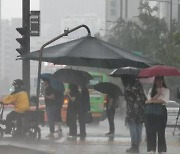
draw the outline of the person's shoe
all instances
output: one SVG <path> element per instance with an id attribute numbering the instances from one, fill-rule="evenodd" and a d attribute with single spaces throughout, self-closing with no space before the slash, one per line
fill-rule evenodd
<path id="1" fill-rule="evenodd" d="M 77 137 L 77 133 L 76 135 L 74 134 L 68 133 L 67 136 L 70 137 Z"/>
<path id="2" fill-rule="evenodd" d="M 166 154 L 166 152 L 160 152 L 157 154 Z"/>
<path id="3" fill-rule="evenodd" d="M 0 124 L 5 125 L 6 125 L 6 120 L 2 119 L 0 120 Z"/>
<path id="4" fill-rule="evenodd" d="M 59 129 L 54 132 L 56 133 L 62 133 L 62 129 Z"/>
<path id="5" fill-rule="evenodd" d="M 77 139 L 77 135 L 68 135 L 67 138 L 69 140 L 76 140 Z"/>
<path id="6" fill-rule="evenodd" d="M 54 139 L 55 138 L 54 134 L 51 133 L 47 135 L 46 138 Z"/>
<path id="7" fill-rule="evenodd" d="M 11 130 L 5 129 L 4 130 L 5 134 L 11 134 Z"/>
<path id="8" fill-rule="evenodd" d="M 80 141 L 85 141 L 86 136 L 80 136 Z"/>
<path id="9" fill-rule="evenodd" d="M 84 134 L 77 134 L 77 137 L 86 137 L 86 133 Z"/>
<path id="10" fill-rule="evenodd" d="M 139 149 L 134 147 L 130 147 L 130 148 L 126 150 L 126 153 L 139 153 Z"/>
<path id="11" fill-rule="evenodd" d="M 155 152 L 153 151 L 149 151 L 148 154 L 155 154 Z"/>
<path id="12" fill-rule="evenodd" d="M 109 132 L 104 134 L 107 136 L 112 135 L 114 135 L 114 132 Z"/>

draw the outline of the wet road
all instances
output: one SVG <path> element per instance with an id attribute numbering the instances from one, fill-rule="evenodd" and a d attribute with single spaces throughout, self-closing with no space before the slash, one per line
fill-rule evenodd
<path id="1" fill-rule="evenodd" d="M 47 127 L 42 127 L 42 137 L 41 141 L 30 141 L 19 139 L 14 139 L 9 136 L 4 136 L 3 140 L 0 141 L 0 145 L 12 145 L 20 148 L 18 149 L 23 151 L 16 154 L 18 154 L 31 154 L 30 151 L 33 154 L 40 154 L 40 152 L 46 154 L 82 154 L 123 154 L 128 147 L 129 149 L 130 143 L 129 131 L 124 125 L 124 121 L 122 120 L 118 117 L 116 117 L 116 133 L 114 137 L 115 138 L 103 136 L 108 130 L 108 124 L 107 120 L 101 122 L 99 126 L 94 125 L 88 125 L 87 128 L 87 137 L 85 141 L 80 141 L 78 137 L 76 140 L 71 140 L 67 138 L 68 128 L 65 126 L 63 126 L 63 136 L 59 138 L 57 134 L 55 139 L 48 139 L 45 137 L 48 133 L 49 131 Z M 180 154 L 180 136 L 176 135 L 177 136 L 173 136 L 172 133 L 173 129 L 171 128 L 167 128 L 166 135 L 167 142 L 168 154 Z M 145 133 L 143 129 L 143 136 L 142 143 L 140 147 L 140 153 L 143 154 L 147 153 L 146 150 Z M 1 148 L 0 146 L 0 154 L 5 154 L 1 152 L 2 146 Z M 21 147 L 25 148 L 26 149 L 27 147 L 27 150 L 21 149 Z M 15 154 L 15 150 L 13 150 L 12 154 Z M 176 134 L 180 133 L 177 129 Z M 9 153 L 5 153 L 6 154 L 11 154 L 9 150 Z M 40 150 L 38 151 L 32 151 L 34 150 Z"/>

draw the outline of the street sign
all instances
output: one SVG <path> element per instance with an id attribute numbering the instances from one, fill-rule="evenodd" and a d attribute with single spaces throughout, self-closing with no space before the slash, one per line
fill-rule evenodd
<path id="1" fill-rule="evenodd" d="M 31 11 L 30 18 L 30 35 L 33 36 L 40 36 L 40 11 Z"/>

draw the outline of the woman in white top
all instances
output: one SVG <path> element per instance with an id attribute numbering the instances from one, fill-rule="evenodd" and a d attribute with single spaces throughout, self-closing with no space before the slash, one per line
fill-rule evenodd
<path id="1" fill-rule="evenodd" d="M 165 130 L 167 121 L 167 117 L 166 102 L 167 104 L 169 100 L 170 92 L 168 88 L 167 88 L 163 77 L 161 76 L 156 76 L 155 79 L 153 87 L 149 92 L 148 95 L 148 100 L 146 101 L 145 114 L 145 123 L 147 138 L 147 151 L 152 154 L 155 153 L 156 149 L 156 139 L 158 136 L 158 150 L 159 154 L 164 153 L 167 151 L 165 136 Z"/>

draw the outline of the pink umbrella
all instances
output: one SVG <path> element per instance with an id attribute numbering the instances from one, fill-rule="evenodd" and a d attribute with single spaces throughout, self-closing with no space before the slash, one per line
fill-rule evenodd
<path id="1" fill-rule="evenodd" d="M 162 65 L 154 65 L 156 66 L 149 67 L 141 70 L 139 74 L 139 77 L 146 77 L 161 76 L 180 76 L 180 70 L 176 69 L 178 68 Z"/>

